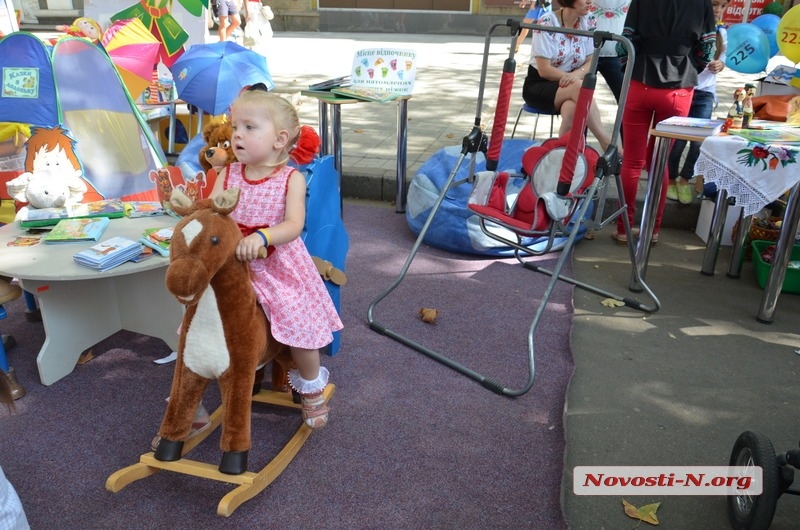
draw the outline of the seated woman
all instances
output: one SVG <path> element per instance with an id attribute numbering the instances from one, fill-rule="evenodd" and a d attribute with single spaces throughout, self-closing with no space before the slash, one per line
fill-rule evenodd
<path id="1" fill-rule="evenodd" d="M 535 31 L 533 35 L 532 53 L 527 75 L 523 87 L 523 98 L 527 104 L 535 108 L 553 113 L 561 113 L 560 137 L 571 129 L 582 81 L 590 68 L 593 45 L 592 39 L 588 37 L 580 37 L 558 33 Z M 561 0 L 562 9 L 546 13 L 537 21 L 539 25 L 593 31 L 595 27 L 595 20 L 588 10 L 592 0 Z M 603 126 L 597 106 L 593 101 L 587 120 L 588 128 L 599 142 L 601 151 L 605 151 L 611 140 L 611 135 Z"/>

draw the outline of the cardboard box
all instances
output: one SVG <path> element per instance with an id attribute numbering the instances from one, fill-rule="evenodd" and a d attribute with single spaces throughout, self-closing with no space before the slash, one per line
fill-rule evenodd
<path id="1" fill-rule="evenodd" d="M 702 239 L 705 244 L 708 241 L 714 209 L 714 201 L 706 199 L 701 201 L 701 206 L 695 233 Z M 732 230 L 734 225 L 738 220 L 743 207 L 729 204 L 721 241 L 721 246 L 732 246 Z"/>
<path id="2" fill-rule="evenodd" d="M 771 71 L 768 75 L 763 78 L 759 79 L 759 89 L 758 96 L 775 95 L 800 95 L 800 89 L 790 84 L 796 73 L 796 68 L 784 65 L 779 65 Z"/>

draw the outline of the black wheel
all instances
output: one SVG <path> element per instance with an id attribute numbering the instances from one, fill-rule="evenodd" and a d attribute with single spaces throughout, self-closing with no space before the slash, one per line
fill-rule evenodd
<path id="1" fill-rule="evenodd" d="M 758 530 L 767 529 L 770 525 L 775 513 L 777 501 L 780 494 L 780 471 L 774 449 L 770 440 L 761 433 L 752 431 L 745 431 L 738 438 L 733 447 L 729 462 L 729 466 L 761 467 L 763 471 L 763 487 L 762 494 L 758 496 L 742 495 L 728 497 L 728 515 L 733 528 L 737 530 Z"/>

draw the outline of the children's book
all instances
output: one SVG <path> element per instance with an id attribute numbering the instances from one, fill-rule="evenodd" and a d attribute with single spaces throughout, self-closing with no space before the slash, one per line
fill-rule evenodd
<path id="1" fill-rule="evenodd" d="M 143 237 L 139 239 L 139 242 L 165 257 L 169 257 L 169 250 L 173 232 L 172 226 L 167 228 L 149 228 L 144 230 Z"/>
<path id="2" fill-rule="evenodd" d="M 800 129 L 785 127 L 787 128 L 754 129 L 729 129 L 728 134 L 739 136 L 747 139 L 753 142 L 764 144 L 800 145 Z"/>
<path id="3" fill-rule="evenodd" d="M 65 219 L 60 220 L 50 232 L 43 238 L 45 242 L 50 244 L 57 243 L 88 241 L 97 241 L 110 223 L 110 219 L 107 217 L 91 218 Z"/>
<path id="4" fill-rule="evenodd" d="M 379 102 L 384 102 L 391 101 L 401 96 L 401 94 L 384 90 L 375 89 L 361 86 L 352 86 L 348 87 L 344 87 L 331 89 L 331 92 L 339 95 L 361 100 Z"/>
<path id="5" fill-rule="evenodd" d="M 676 117 L 669 118 L 658 123 L 655 127 L 657 131 L 692 136 L 697 136 L 706 137 L 715 135 L 721 132 L 725 120 L 717 119 L 710 119 L 686 117 Z"/>
<path id="6" fill-rule="evenodd" d="M 124 217 L 123 203 L 117 199 L 105 199 L 86 203 L 80 203 L 58 208 L 43 208 L 39 209 L 31 208 L 26 208 L 19 221 L 20 227 L 27 228 L 56 225 L 61 220 L 66 219 L 99 217 L 114 218 Z"/>
<path id="7" fill-rule="evenodd" d="M 122 237 L 114 237 L 97 244 L 74 255 L 74 261 L 80 265 L 100 271 L 104 271 L 120 265 L 128 261 L 136 259 L 142 252 L 143 247 L 141 243 Z"/>
<path id="8" fill-rule="evenodd" d="M 351 83 L 349 75 L 334 78 L 310 85 L 309 86 L 309 91 L 329 91 L 334 88 L 349 86 Z"/>
<path id="9" fill-rule="evenodd" d="M 125 215 L 131 218 L 147 217 L 168 214 L 160 202 L 156 201 L 130 201 L 124 203 L 124 207 Z"/>
<path id="10" fill-rule="evenodd" d="M 329 90 L 312 90 L 301 90 L 301 95 L 321 99 L 327 101 L 331 101 L 336 102 L 346 100 L 351 100 L 352 102 L 353 98 L 337 94 Z"/>

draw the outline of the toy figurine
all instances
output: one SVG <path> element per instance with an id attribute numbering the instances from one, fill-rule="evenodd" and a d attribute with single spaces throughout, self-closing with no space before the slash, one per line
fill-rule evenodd
<path id="1" fill-rule="evenodd" d="M 728 112 L 728 119 L 725 121 L 731 123 L 724 129 L 737 129 L 742 128 L 743 116 L 743 102 L 746 96 L 746 92 L 744 88 L 737 88 L 734 92 L 734 101 Z"/>
<path id="2" fill-rule="evenodd" d="M 93 19 L 85 17 L 80 17 L 74 20 L 73 24 L 69 26 L 65 25 L 57 25 L 55 29 L 70 36 L 86 38 L 94 44 L 99 44 L 101 40 L 103 31 L 100 25 Z"/>

